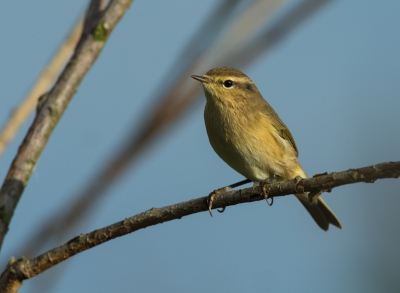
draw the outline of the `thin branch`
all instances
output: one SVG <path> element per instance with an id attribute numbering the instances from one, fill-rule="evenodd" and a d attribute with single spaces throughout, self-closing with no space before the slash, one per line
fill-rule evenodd
<path id="1" fill-rule="evenodd" d="M 5 290 L 11 286 L 17 288 L 23 280 L 32 278 L 59 263 L 81 252 L 111 240 L 147 227 L 173 220 L 204 211 L 209 211 L 206 202 L 207 196 L 160 208 L 154 208 L 106 227 L 76 237 L 64 244 L 32 259 L 11 260 L 0 278 L 0 292 L 16 292 Z M 269 197 L 283 196 L 301 192 L 309 192 L 318 190 L 327 191 L 339 186 L 361 182 L 372 183 L 378 179 L 391 178 L 398 178 L 400 174 L 400 161 L 380 164 L 341 172 L 326 174 L 319 174 L 310 179 L 292 180 L 267 185 L 267 190 Z M 214 197 L 213 207 L 217 208 L 235 205 L 242 203 L 264 200 L 261 185 L 254 188 L 231 191 Z"/>
<path id="2" fill-rule="evenodd" d="M 333 1 L 331 0 L 304 0 L 299 2 L 292 8 L 285 12 L 279 20 L 271 27 L 265 30 L 261 35 L 254 38 L 252 42 L 248 42 L 245 47 L 243 47 L 241 51 L 236 54 L 240 56 L 243 52 L 247 52 L 242 56 L 244 57 L 236 61 L 234 65 L 240 67 L 253 61 L 279 43 L 284 38 L 288 36 L 292 32 L 294 28 L 298 28 L 304 21 L 316 13 L 319 9 Z M 230 56 L 228 57 L 236 59 L 238 56 Z"/>
<path id="3" fill-rule="evenodd" d="M 101 12 L 104 10 L 105 6 L 105 0 L 91 0 L 85 14 L 85 18 L 83 28 L 83 32 L 84 34 L 88 33 L 95 27 L 99 17 L 101 16 Z"/>
<path id="4" fill-rule="evenodd" d="M 73 55 L 50 92 L 41 98 L 37 110 L 37 114 L 27 134 L 16 155 L 0 191 L 0 248 L 2 244 L 16 206 L 35 166 L 51 134 L 61 117 L 69 102 L 75 93 L 80 83 L 99 55 L 113 29 L 130 6 L 132 0 L 115 0 L 110 3 L 102 16 L 97 20 L 97 24 L 91 32 L 87 34 L 83 34 Z"/>
<path id="5" fill-rule="evenodd" d="M 47 68 L 42 72 L 37 81 L 24 100 L 13 112 L 10 118 L 0 133 L 0 157 L 7 146 L 15 136 L 22 123 L 27 119 L 34 109 L 40 96 L 49 88 L 52 83 L 69 56 L 70 56 L 77 43 L 82 31 L 82 20 L 79 20 L 68 37 L 54 56 Z"/>

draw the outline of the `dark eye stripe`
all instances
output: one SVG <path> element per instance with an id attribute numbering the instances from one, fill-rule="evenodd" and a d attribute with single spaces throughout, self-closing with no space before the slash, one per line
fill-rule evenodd
<path id="1" fill-rule="evenodd" d="M 251 84 L 247 83 L 245 83 L 245 88 L 248 90 L 252 90 L 252 88 Z"/>

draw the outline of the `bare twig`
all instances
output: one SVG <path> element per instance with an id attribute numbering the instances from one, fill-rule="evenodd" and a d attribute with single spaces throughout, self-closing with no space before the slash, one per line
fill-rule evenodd
<path id="1" fill-rule="evenodd" d="M 15 288 L 24 280 L 32 278 L 59 263 L 81 252 L 111 240 L 147 227 L 173 220 L 204 211 L 208 211 L 207 196 L 160 208 L 154 208 L 106 227 L 76 237 L 64 244 L 32 259 L 22 259 L 10 261 L 0 278 L 0 292 L 16 292 L 5 290 L 10 287 Z M 398 178 L 400 174 L 400 161 L 379 164 L 362 168 L 327 174 L 320 174 L 312 178 L 300 180 L 291 180 L 279 183 L 268 184 L 267 190 L 269 197 L 283 196 L 301 192 L 307 192 L 319 190 L 328 191 L 339 186 L 361 182 L 372 183 L 378 179 L 391 178 Z M 217 195 L 213 202 L 213 208 L 219 208 L 249 202 L 264 200 L 262 187 L 258 187 L 232 191 Z"/>
<path id="2" fill-rule="evenodd" d="M 84 22 L 83 31 L 84 34 L 89 33 L 96 25 L 96 23 L 101 16 L 101 12 L 104 10 L 105 6 L 105 0 L 91 0 L 85 14 L 85 18 Z"/>
<path id="3" fill-rule="evenodd" d="M 42 99 L 37 110 L 37 114 L 25 138 L 18 151 L 0 191 L 0 248 L 2 244 L 16 206 L 20 198 L 34 168 L 53 130 L 57 124 L 80 83 L 97 58 L 105 44 L 108 37 L 120 19 L 130 6 L 132 0 L 115 0 L 110 2 L 102 17 L 98 19 L 97 24 L 90 33 L 83 35 L 73 55 L 54 86 Z"/>
<path id="4" fill-rule="evenodd" d="M 296 28 L 317 11 L 325 5 L 326 5 L 333 0 L 304 0 L 297 3 L 293 8 L 289 10 L 271 27 L 265 30 L 261 35 L 249 42 L 234 56 L 227 56 L 238 61 L 234 65 L 239 67 L 247 64 L 257 59 L 260 55 L 265 53 L 265 51 L 269 50 L 279 42 Z M 241 56 L 245 52 L 247 53 L 243 55 L 243 58 L 237 59 L 237 56 Z"/>

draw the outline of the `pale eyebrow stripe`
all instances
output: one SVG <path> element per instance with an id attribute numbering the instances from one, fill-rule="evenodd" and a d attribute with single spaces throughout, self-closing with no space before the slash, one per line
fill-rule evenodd
<path id="1" fill-rule="evenodd" d="M 231 76 L 219 76 L 218 81 L 222 81 L 222 82 L 229 79 L 236 82 L 243 83 L 255 83 L 249 79 L 245 77 Z"/>

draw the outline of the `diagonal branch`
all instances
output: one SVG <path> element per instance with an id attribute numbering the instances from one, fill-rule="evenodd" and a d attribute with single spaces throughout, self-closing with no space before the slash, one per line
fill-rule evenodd
<path id="1" fill-rule="evenodd" d="M 285 12 L 279 20 L 272 27 L 268 28 L 257 37 L 250 42 L 247 43 L 238 54 L 246 52 L 241 59 L 238 60 L 234 65 L 240 67 L 253 61 L 280 42 L 284 38 L 293 31 L 294 28 L 298 28 L 302 23 L 325 5 L 334 1 L 330 0 L 304 0 L 296 3 L 293 8 Z M 236 56 L 231 56 L 231 58 L 236 58 Z"/>
<path id="2" fill-rule="evenodd" d="M 14 211 L 33 170 L 51 134 L 76 91 L 80 83 L 99 55 L 113 29 L 131 4 L 132 0 L 112 0 L 109 4 L 100 18 L 99 16 L 91 31 L 83 34 L 72 57 L 51 90 L 39 100 L 37 114 L 14 159 L 0 191 L 0 248 L 2 244 Z"/>
<path id="3" fill-rule="evenodd" d="M 12 292 L 5 288 L 18 288 L 23 280 L 32 278 L 59 263 L 81 252 L 116 238 L 136 231 L 151 226 L 208 210 L 206 202 L 207 196 L 160 208 L 154 208 L 106 227 L 75 237 L 65 244 L 51 250 L 35 258 L 29 259 L 22 258 L 16 261 L 12 258 L 0 278 L 0 292 Z M 309 192 L 318 190 L 329 191 L 336 187 L 348 184 L 363 182 L 372 183 L 378 179 L 391 178 L 398 178 L 400 174 L 400 161 L 379 164 L 371 166 L 334 173 L 326 174 L 319 174 L 310 179 L 294 180 L 270 184 L 267 187 L 268 196 L 272 197 L 283 196 L 301 192 Z M 258 187 L 232 191 L 215 196 L 213 203 L 214 208 L 218 208 L 243 203 L 263 200 L 262 187 Z"/>

